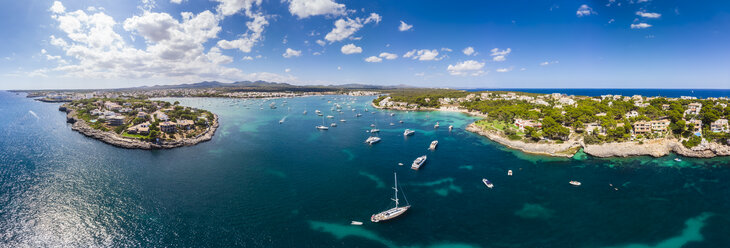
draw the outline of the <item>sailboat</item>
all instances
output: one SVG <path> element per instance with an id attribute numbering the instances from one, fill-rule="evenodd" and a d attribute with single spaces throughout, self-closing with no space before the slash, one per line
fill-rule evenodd
<path id="1" fill-rule="evenodd" d="M 393 188 L 394 190 L 394 199 L 392 199 L 395 203 L 395 207 L 373 215 L 371 217 L 372 222 L 377 222 L 389 220 L 397 217 L 401 215 L 407 211 L 411 207 L 409 203 L 408 203 L 406 198 L 406 206 L 399 207 L 398 191 L 397 180 L 397 175 L 398 174 L 394 173 L 394 179 L 395 183 Z M 405 199 L 405 193 L 404 196 Z"/>
<path id="2" fill-rule="evenodd" d="M 322 118 L 322 125 L 320 125 L 316 126 L 317 129 L 322 130 L 327 130 L 330 128 L 324 125 L 324 118 Z"/>

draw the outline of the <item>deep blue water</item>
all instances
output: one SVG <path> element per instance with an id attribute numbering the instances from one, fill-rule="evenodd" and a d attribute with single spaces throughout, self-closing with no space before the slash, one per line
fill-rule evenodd
<path id="1" fill-rule="evenodd" d="M 184 105 L 205 108 L 219 114 L 221 125 L 213 140 L 190 147 L 152 151 L 120 149 L 72 132 L 57 104 L 42 103 L 0 91 L 0 230 L 0 247 L 96 246 L 159 247 L 450 247 L 458 245 L 465 247 L 729 247 L 730 243 L 730 159 L 686 159 L 674 163 L 674 156 L 601 159 L 582 156 L 572 159 L 533 156 L 510 150 L 463 129 L 473 118 L 458 113 L 434 112 L 396 112 L 392 120 L 386 111 L 362 112 L 372 97 L 358 97 L 352 106 L 365 115 L 357 119 L 351 109 L 340 115 L 331 111 L 326 100 L 345 96 L 312 97 L 288 99 L 288 106 L 281 106 L 283 99 L 274 100 L 281 107 L 269 110 L 267 100 L 248 100 L 238 103 L 227 99 L 177 98 Z M 368 223 L 368 216 L 389 207 L 393 172 L 398 172 L 398 180 L 413 208 L 396 220 L 383 223 Z M 314 129 L 323 120 L 314 114 L 315 108 L 348 121 L 325 132 Z M 370 123 L 378 123 L 383 141 L 373 146 L 364 145 Z M 401 166 L 426 153 L 430 159 L 419 172 Z M 428 144 L 436 138 L 440 141 L 437 151 L 427 151 Z M 416 129 L 416 135 L 404 139 L 402 135 L 404 128 Z M 480 181 L 486 177 L 496 185 L 490 191 Z M 363 226 L 349 226 L 351 220 L 365 221 Z M 576 179 L 584 184 L 575 188 L 567 182 Z M 507 169 L 515 170 L 513 177 L 506 176 Z M 434 130 L 435 121 L 440 121 L 442 128 Z M 453 133 L 442 127 L 454 124 Z"/>
<path id="2" fill-rule="evenodd" d="M 727 89 L 591 89 L 569 88 L 557 88 L 553 89 L 547 88 L 510 88 L 490 89 L 486 88 L 480 89 L 467 89 L 467 91 L 515 91 L 533 93 L 541 93 L 545 94 L 556 93 L 561 93 L 569 95 L 590 96 L 597 96 L 609 94 L 616 95 L 630 96 L 634 95 L 651 96 L 676 97 L 685 96 L 693 96 L 698 98 L 719 97 L 730 97 L 730 82 Z"/>

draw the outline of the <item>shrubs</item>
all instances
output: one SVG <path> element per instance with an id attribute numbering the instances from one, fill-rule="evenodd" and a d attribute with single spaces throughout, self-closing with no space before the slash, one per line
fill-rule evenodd
<path id="1" fill-rule="evenodd" d="M 687 140 L 682 142 L 682 143 L 685 147 L 690 148 L 694 147 L 700 144 L 701 142 L 701 138 L 698 136 L 692 136 Z"/>

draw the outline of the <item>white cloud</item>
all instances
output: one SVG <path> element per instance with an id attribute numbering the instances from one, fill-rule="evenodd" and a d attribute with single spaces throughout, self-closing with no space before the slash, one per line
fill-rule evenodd
<path id="1" fill-rule="evenodd" d="M 342 68 L 343 67 L 339 66 L 338 65 L 337 70 L 341 70 Z"/>
<path id="2" fill-rule="evenodd" d="M 576 15 L 579 17 L 588 16 L 593 14 L 597 14 L 592 8 L 585 4 L 584 4 L 580 6 L 576 12 Z"/>
<path id="3" fill-rule="evenodd" d="M 326 15 L 337 16 L 346 15 L 346 6 L 343 4 L 339 4 L 331 0 L 289 0 L 289 10 L 292 15 L 296 16 L 300 19 L 306 18 L 311 16 L 322 15 Z"/>
<path id="4" fill-rule="evenodd" d="M 366 62 L 375 63 L 381 62 L 383 60 L 380 58 L 375 56 L 371 56 L 366 58 L 365 59 Z"/>
<path id="5" fill-rule="evenodd" d="M 321 46 L 327 45 L 326 44 L 326 42 L 321 40 L 316 40 L 316 43 Z"/>
<path id="6" fill-rule="evenodd" d="M 473 55 L 472 54 L 476 55 L 475 52 L 474 48 L 470 46 L 470 47 L 465 48 L 462 52 L 466 55 L 469 56 Z"/>
<path id="7" fill-rule="evenodd" d="M 49 10 L 54 13 L 59 14 L 63 13 L 65 12 L 65 8 L 61 2 L 59 1 L 54 1 L 53 5 L 52 6 Z"/>
<path id="8" fill-rule="evenodd" d="M 213 0 L 220 3 L 216 8 L 218 13 L 224 16 L 229 16 L 237 13 L 242 10 L 244 10 L 245 15 L 250 17 L 254 15 L 252 9 L 255 6 L 260 6 L 263 0 Z"/>
<path id="9" fill-rule="evenodd" d="M 553 64 L 557 64 L 560 62 L 558 61 L 547 61 L 540 63 L 540 66 L 547 66 Z"/>
<path id="10" fill-rule="evenodd" d="M 399 55 L 390 53 L 384 52 L 378 55 L 380 56 L 377 57 L 383 58 L 388 60 L 392 60 L 398 58 L 398 56 Z"/>
<path id="11" fill-rule="evenodd" d="M 643 29 L 647 28 L 652 27 L 652 25 L 645 23 L 639 23 L 637 24 L 632 24 L 630 25 L 631 29 Z"/>
<path id="12" fill-rule="evenodd" d="M 69 59 L 68 63 L 64 63 L 50 70 L 66 77 L 89 79 L 173 79 L 177 81 L 218 80 L 258 80 L 291 81 L 293 77 L 286 77 L 271 73 L 262 72 L 245 74 L 239 68 L 231 68 L 222 66 L 233 61 L 231 57 L 224 55 L 219 47 L 213 47 L 206 51 L 204 44 L 217 37 L 221 29 L 219 25 L 220 17 L 207 10 L 197 14 L 184 12 L 180 21 L 167 14 L 147 11 L 122 22 L 122 28 L 134 37 L 141 37 L 145 40 L 144 49 L 138 49 L 132 44 L 128 44 L 114 29 L 120 25 L 112 17 L 102 12 L 88 14 L 81 9 L 71 12 L 55 13 L 51 16 L 57 23 L 57 28 L 64 34 L 59 37 L 50 36 L 50 44 L 64 50 L 62 56 Z"/>
<path id="13" fill-rule="evenodd" d="M 294 50 L 290 48 L 287 48 L 285 53 L 281 55 L 285 58 L 289 58 L 301 56 L 301 50 Z"/>
<path id="14" fill-rule="evenodd" d="M 446 52 L 452 52 L 453 50 L 449 48 L 445 47 L 443 47 L 439 50 Z"/>
<path id="15" fill-rule="evenodd" d="M 498 72 L 508 72 L 512 70 L 512 68 L 499 68 L 495 70 Z"/>
<path id="16" fill-rule="evenodd" d="M 499 48 L 492 48 L 494 49 L 490 50 L 491 54 L 489 55 L 493 57 L 492 60 L 495 61 L 499 62 L 504 61 L 506 60 L 506 56 L 511 53 L 511 48 L 508 48 L 504 50 L 499 50 Z"/>
<path id="17" fill-rule="evenodd" d="M 246 25 L 249 30 L 238 39 L 230 41 L 226 40 L 218 40 L 217 46 L 224 49 L 238 49 L 245 53 L 251 52 L 252 49 L 255 44 L 262 39 L 262 35 L 264 31 L 266 25 L 270 24 L 263 15 L 262 13 L 255 13 L 251 16 L 252 20 L 247 22 Z"/>
<path id="18" fill-rule="evenodd" d="M 250 61 L 254 59 L 253 57 L 249 56 L 245 56 L 241 59 L 243 60 L 247 60 Z"/>
<path id="19" fill-rule="evenodd" d="M 171 3 L 180 4 L 182 3 L 182 0 L 170 0 Z"/>
<path id="20" fill-rule="evenodd" d="M 484 74 L 483 70 L 485 63 L 481 63 L 474 60 L 469 60 L 460 62 L 455 65 L 448 65 L 447 70 L 451 75 L 462 76 L 470 75 L 472 76 L 476 76 Z"/>
<path id="21" fill-rule="evenodd" d="M 348 38 L 364 26 L 364 25 L 373 22 L 378 23 L 383 19 L 376 13 L 371 13 L 371 15 L 365 19 L 357 18 L 353 19 L 349 18 L 345 19 L 339 19 L 334 23 L 335 27 L 327 34 L 325 36 L 325 40 L 332 42 L 344 40 L 344 39 Z"/>
<path id="22" fill-rule="evenodd" d="M 414 25 L 410 25 L 404 22 L 405 21 L 400 21 L 400 26 L 399 24 L 398 30 L 402 32 L 405 31 L 409 30 L 414 27 L 412 26 Z"/>
<path id="23" fill-rule="evenodd" d="M 657 18 L 661 17 L 661 14 L 657 13 L 645 12 L 641 11 L 637 11 L 636 14 L 637 15 L 638 15 L 645 18 Z"/>
<path id="24" fill-rule="evenodd" d="M 291 69 L 290 68 L 286 68 L 285 71 L 285 73 L 290 73 L 291 71 Z"/>
<path id="25" fill-rule="evenodd" d="M 351 54 L 362 53 L 362 48 L 355 45 L 351 43 L 352 44 L 348 44 L 341 47 L 341 51 L 342 53 L 347 55 Z"/>
<path id="26" fill-rule="evenodd" d="M 417 50 L 415 49 L 410 51 L 403 55 L 404 58 L 408 58 L 417 59 L 421 61 L 430 61 L 435 60 L 437 61 L 442 59 L 444 57 L 438 58 L 437 57 L 439 54 L 438 50 L 435 49 L 431 50 L 425 49 Z"/>

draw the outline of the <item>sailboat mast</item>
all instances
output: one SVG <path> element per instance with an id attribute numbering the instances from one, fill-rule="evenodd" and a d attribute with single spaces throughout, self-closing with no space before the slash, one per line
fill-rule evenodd
<path id="1" fill-rule="evenodd" d="M 395 183 L 394 186 L 395 184 L 394 191 L 395 199 L 394 199 L 396 206 L 394 207 L 398 208 L 398 199 L 397 194 L 398 196 L 397 181 L 397 175 L 394 171 L 394 179 Z"/>

